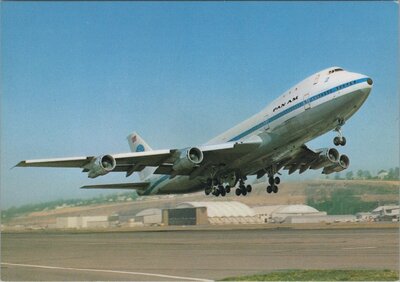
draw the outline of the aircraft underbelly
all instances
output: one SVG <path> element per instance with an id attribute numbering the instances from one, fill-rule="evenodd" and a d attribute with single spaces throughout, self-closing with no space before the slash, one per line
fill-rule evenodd
<path id="1" fill-rule="evenodd" d="M 188 176 L 187 176 L 178 176 L 168 181 L 163 185 L 161 187 L 158 192 L 158 194 L 176 194 L 194 192 L 203 189 L 203 185 L 199 178 L 191 179 L 190 180 Z"/>

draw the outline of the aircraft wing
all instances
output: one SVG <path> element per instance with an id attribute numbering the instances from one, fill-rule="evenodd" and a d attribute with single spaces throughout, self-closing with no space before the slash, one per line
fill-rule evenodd
<path id="1" fill-rule="evenodd" d="M 160 162 L 164 159 L 170 156 L 173 150 L 156 150 L 150 151 L 133 153 L 115 154 L 111 155 L 117 162 L 116 166 L 132 165 L 133 161 L 136 163 L 139 163 L 143 165 L 150 166 Z M 69 168 L 67 167 L 76 168 L 83 168 L 86 166 L 96 158 L 95 156 L 88 156 L 86 157 L 81 157 L 59 158 L 48 159 L 26 160 L 19 162 L 15 167 L 56 167 Z"/>
<path id="2" fill-rule="evenodd" d="M 261 144 L 261 140 L 257 139 L 243 142 L 231 142 L 214 145 L 205 145 L 197 148 L 203 153 L 203 158 L 202 162 L 180 170 L 174 169 L 174 165 L 186 158 L 190 148 L 181 149 L 153 150 L 148 151 L 105 155 L 96 157 L 94 156 L 67 158 L 27 160 L 19 162 L 16 167 L 50 167 L 73 168 L 82 168 L 84 172 L 88 172 L 89 177 L 92 178 L 112 172 L 125 172 L 127 177 L 134 172 L 143 170 L 146 167 L 156 167 L 155 174 L 166 174 L 174 176 L 179 175 L 190 175 L 194 170 L 198 170 L 196 176 L 202 174 L 201 171 L 212 166 L 216 166 L 227 163 L 231 160 L 237 157 L 248 153 L 256 148 Z"/>
<path id="3" fill-rule="evenodd" d="M 302 173 L 308 169 L 319 169 L 324 168 L 322 173 L 327 174 L 340 171 L 347 168 L 349 164 L 348 157 L 344 155 L 340 156 L 337 150 L 333 148 L 326 148 L 315 150 L 315 151 L 308 148 L 307 146 L 303 145 L 296 151 L 292 155 L 287 158 L 282 160 L 281 165 L 285 170 L 289 170 L 289 175 L 299 169 L 299 173 Z"/>

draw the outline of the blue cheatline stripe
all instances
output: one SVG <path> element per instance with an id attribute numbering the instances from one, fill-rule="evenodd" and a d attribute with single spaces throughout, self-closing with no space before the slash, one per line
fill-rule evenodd
<path id="1" fill-rule="evenodd" d="M 164 181 L 169 178 L 169 175 L 165 175 L 161 177 L 155 182 L 146 190 L 145 191 L 143 194 L 144 195 L 150 195 L 157 186 Z"/>
<path id="2" fill-rule="evenodd" d="M 362 78 L 360 79 L 354 80 L 340 85 L 320 93 L 311 97 L 304 101 L 298 103 L 273 116 L 266 120 L 258 124 L 229 140 L 230 141 L 236 141 L 263 127 L 269 123 L 276 120 L 293 111 L 302 107 L 307 103 L 307 104 L 334 93 L 338 91 L 357 84 L 367 81 L 368 78 Z"/>

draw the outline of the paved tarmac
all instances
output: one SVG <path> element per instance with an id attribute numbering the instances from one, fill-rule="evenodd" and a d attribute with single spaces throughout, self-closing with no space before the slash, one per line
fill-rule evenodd
<path id="1" fill-rule="evenodd" d="M 267 229 L 243 230 L 203 230 L 148 232 L 78 233 L 5 233 L 1 235 L 1 280 L 50 280 L 55 281 L 76 280 L 112 280 L 191 281 L 213 279 L 285 269 L 398 269 L 399 261 L 399 231 L 396 227 L 384 229 L 336 229 L 314 230 Z"/>

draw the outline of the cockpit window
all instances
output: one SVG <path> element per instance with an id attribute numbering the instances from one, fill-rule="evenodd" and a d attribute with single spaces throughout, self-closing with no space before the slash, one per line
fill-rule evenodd
<path id="1" fill-rule="evenodd" d="M 329 74 L 335 73 L 333 72 L 343 71 L 343 69 L 339 68 L 331 70 L 330 69 Z"/>

